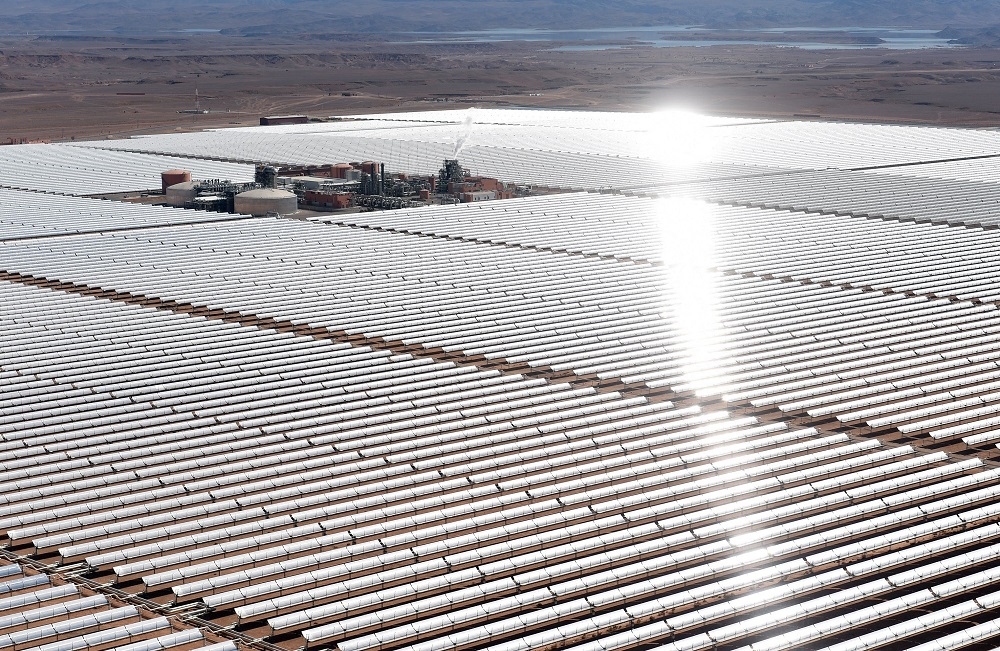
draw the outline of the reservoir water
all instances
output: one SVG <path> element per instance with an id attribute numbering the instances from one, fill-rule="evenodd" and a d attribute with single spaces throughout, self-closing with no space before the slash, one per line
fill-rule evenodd
<path id="1" fill-rule="evenodd" d="M 735 30 L 719 30 L 695 26 L 649 26 L 567 30 L 502 28 L 498 29 L 421 34 L 419 39 L 406 42 L 424 44 L 490 43 L 515 41 L 552 42 L 554 51 L 580 51 L 618 49 L 641 46 L 648 47 L 701 47 L 723 45 L 749 45 L 791 47 L 806 49 L 920 49 L 960 47 L 937 35 L 937 30 L 882 27 L 867 28 L 853 27 L 823 28 L 808 27 Z M 870 42 L 850 42 L 850 39 L 863 39 Z M 797 33 L 810 36 L 796 39 Z M 732 37 L 738 35 L 746 35 L 745 39 Z"/>

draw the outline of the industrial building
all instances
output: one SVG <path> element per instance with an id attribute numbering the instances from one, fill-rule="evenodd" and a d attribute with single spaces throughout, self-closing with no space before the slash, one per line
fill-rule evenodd
<path id="1" fill-rule="evenodd" d="M 271 116 L 261 117 L 259 124 L 263 126 L 293 125 L 298 124 L 305 124 L 309 122 L 308 116 L 304 115 L 286 115 L 284 116 Z"/>
<path id="2" fill-rule="evenodd" d="M 222 130 L 0 151 L 0 170 L 36 160 L 0 197 L 0 646 L 37 651 L 154 649 L 399 651 L 884 649 L 987 650 L 1000 647 L 1000 291 L 996 261 L 1000 246 L 1000 131 L 679 116 L 481 110 L 470 133 L 466 112 L 390 115 L 316 125 Z M 132 188 L 207 193 L 212 178 L 254 186 L 231 196 L 251 202 L 246 215 L 93 199 L 111 175 L 94 172 L 63 195 L 50 193 L 52 164 L 94 170 L 103 162 L 137 169 Z M 306 195 L 334 196 L 348 184 L 400 209 L 288 217 L 279 207 Z M 389 191 L 397 182 L 421 192 L 502 193 L 529 186 L 533 196 L 423 205 Z"/>
<path id="3" fill-rule="evenodd" d="M 204 211 L 264 216 L 269 214 L 282 215 L 292 215 L 298 211 L 298 202 L 295 194 L 286 190 L 278 189 L 268 184 L 259 182 L 245 183 L 236 183 L 226 180 L 212 179 L 214 180 L 194 181 L 190 180 L 171 185 L 164 192 L 166 205 L 177 208 L 185 208 Z"/>
<path id="4" fill-rule="evenodd" d="M 190 171 L 174 169 L 163 172 L 161 178 L 166 205 L 205 211 L 260 215 L 272 214 L 285 216 L 297 213 L 300 205 L 313 209 L 332 211 L 345 210 L 353 207 L 371 210 L 400 209 L 421 205 L 476 202 L 511 198 L 525 192 L 495 179 L 472 176 L 460 166 L 457 160 L 446 160 L 439 177 L 432 176 L 422 177 L 402 173 L 386 174 L 385 165 L 372 161 L 330 164 L 319 166 L 289 166 L 278 169 L 269 165 L 257 164 L 254 183 L 236 183 L 226 180 L 192 180 Z"/>

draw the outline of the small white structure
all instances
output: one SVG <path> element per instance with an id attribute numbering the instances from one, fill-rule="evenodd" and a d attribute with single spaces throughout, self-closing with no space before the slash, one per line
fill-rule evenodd
<path id="1" fill-rule="evenodd" d="M 298 211 L 296 194 L 283 190 L 267 188 L 245 191 L 235 197 L 234 208 L 236 213 L 255 215 L 265 215 L 269 213 L 276 213 L 280 215 L 288 215 Z"/>

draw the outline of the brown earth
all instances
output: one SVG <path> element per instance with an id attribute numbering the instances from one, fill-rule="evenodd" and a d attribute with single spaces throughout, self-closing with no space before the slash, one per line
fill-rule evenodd
<path id="1" fill-rule="evenodd" d="M 1000 49 L 866 50 L 808 50 L 750 45 L 556 52 L 550 43 L 454 44 L 412 45 L 385 42 L 261 41 L 208 35 L 185 38 L 154 39 L 18 40 L 8 37 L 0 43 L 0 142 L 87 139 L 254 124 L 264 115 L 302 113 L 319 118 L 340 114 L 466 107 L 534 107 L 640 111 L 678 105 L 709 114 L 861 120 L 985 127 L 1000 126 Z M 208 114 L 178 113 L 194 108 L 198 106 Z"/>

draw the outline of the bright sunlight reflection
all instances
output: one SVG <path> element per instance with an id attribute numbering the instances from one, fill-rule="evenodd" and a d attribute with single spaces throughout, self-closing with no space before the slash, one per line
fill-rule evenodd
<path id="1" fill-rule="evenodd" d="M 687 167 L 709 160 L 712 153 L 712 119 L 689 111 L 678 109 L 666 109 L 649 115 L 649 127 L 646 135 L 643 155 L 669 167 Z"/>
<path id="2" fill-rule="evenodd" d="M 674 333 L 674 347 L 679 347 L 682 355 L 682 367 L 687 389 L 693 389 L 702 393 L 727 381 L 721 368 L 725 362 L 725 352 L 721 347 L 723 331 L 718 311 L 719 292 L 716 273 L 712 269 L 715 263 L 715 229 L 713 207 L 701 201 L 684 198 L 670 198 L 655 200 L 655 221 L 664 263 L 664 316 L 672 322 Z"/>

